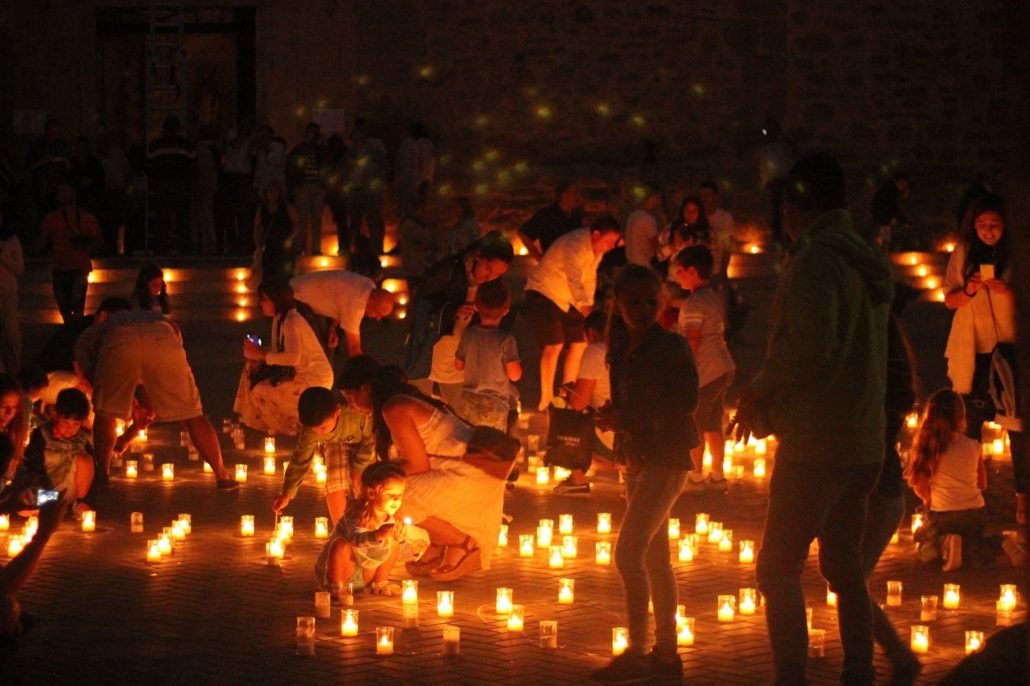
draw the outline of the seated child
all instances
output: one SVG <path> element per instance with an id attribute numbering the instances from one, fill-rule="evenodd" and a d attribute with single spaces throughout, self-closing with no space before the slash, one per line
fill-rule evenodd
<path id="1" fill-rule="evenodd" d="M 486 425 L 506 432 L 517 413 L 518 392 L 513 383 L 522 377 L 522 369 L 514 336 L 498 327 L 510 308 L 511 297 L 508 290 L 499 279 L 482 284 L 477 290 L 475 302 L 480 321 L 466 330 L 457 348 L 454 363 L 455 369 L 464 371 L 464 386 L 458 414 L 474 425 Z"/>
<path id="2" fill-rule="evenodd" d="M 928 402 L 913 444 L 904 477 L 929 510 L 927 523 L 916 532 L 914 537 L 919 546 L 920 559 L 926 562 L 943 558 L 943 571 L 958 569 L 965 558 L 973 567 L 983 567 L 992 563 L 1004 547 L 1013 563 L 1021 562 L 1022 552 L 1015 540 L 1001 543 L 1001 537 L 984 537 L 987 514 L 982 492 L 987 486 L 987 476 L 979 442 L 965 435 L 966 413 L 962 397 L 950 389 L 942 389 L 933 394 Z"/>
<path id="3" fill-rule="evenodd" d="M 24 395 L 23 401 L 25 405 L 24 416 L 29 423 L 29 429 L 32 430 L 42 425 L 45 418 L 42 397 L 49 385 L 48 375 L 38 365 L 27 365 L 18 371 L 17 378 L 22 388 Z"/>
<path id="4" fill-rule="evenodd" d="M 400 545 L 407 537 L 406 525 L 395 520 L 395 515 L 401 504 L 405 487 L 405 473 L 398 464 L 387 462 L 378 462 L 366 468 L 362 474 L 362 496 L 350 502 L 342 518 L 337 522 L 332 534 L 315 562 L 315 575 L 321 587 L 330 590 L 338 600 L 349 596 L 347 584 L 352 583 L 355 590 L 366 587 L 373 593 L 391 596 L 401 595 L 401 587 L 389 581 L 389 574 L 398 556 Z"/>
<path id="5" fill-rule="evenodd" d="M 65 492 L 65 498 L 74 499 L 73 513 L 77 516 L 89 508 L 84 500 L 91 487 L 94 474 L 93 452 L 89 434 L 82 426 L 90 413 L 90 403 L 83 392 L 74 388 L 61 390 L 56 400 L 53 417 L 32 432 L 28 446 L 25 451 L 24 466 L 25 476 L 30 480 L 35 480 L 44 488 Z"/>
<path id="6" fill-rule="evenodd" d="M 341 395 L 322 387 L 310 387 L 299 394 L 298 413 L 300 429 L 295 449 L 286 468 L 280 494 L 273 500 L 272 507 L 279 514 L 295 496 L 311 466 L 316 448 L 322 443 L 327 473 L 325 488 L 327 507 L 333 524 L 340 520 L 350 496 L 360 495 L 362 471 L 374 460 L 372 425 L 371 416 L 353 410 Z"/>

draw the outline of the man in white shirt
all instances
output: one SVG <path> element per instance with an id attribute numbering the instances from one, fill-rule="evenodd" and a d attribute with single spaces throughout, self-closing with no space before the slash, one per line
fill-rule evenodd
<path id="1" fill-rule="evenodd" d="M 388 291 L 377 287 L 371 279 L 342 269 L 312 272 L 293 278 L 290 282 L 296 300 L 307 304 L 315 314 L 330 319 L 327 344 L 329 348 L 336 348 L 339 343 L 338 329 L 342 329 L 345 336 L 348 356 L 362 355 L 360 327 L 363 317 L 378 320 L 389 315 L 394 310 L 394 295 Z"/>
<path id="2" fill-rule="evenodd" d="M 584 335 L 584 318 L 593 309 L 597 268 L 604 254 L 613 249 L 621 239 L 620 225 L 611 216 L 603 216 L 594 221 L 590 229 L 578 229 L 559 237 L 545 253 L 528 277 L 526 286 L 527 314 L 532 329 L 541 348 L 540 374 L 541 394 L 538 409 L 544 412 L 554 398 L 554 380 L 562 348 L 567 347 L 562 383 L 575 381 L 586 345 Z"/>
<path id="3" fill-rule="evenodd" d="M 719 249 L 713 251 L 718 257 L 712 273 L 717 276 L 725 275 L 732 249 L 732 244 L 735 222 L 731 213 L 719 206 L 720 200 L 720 193 L 717 184 L 713 181 L 709 180 L 702 183 L 699 188 L 698 195 L 702 202 L 703 208 L 712 231 L 713 245 Z"/>
<path id="4" fill-rule="evenodd" d="M 662 202 L 662 194 L 659 188 L 649 188 L 647 196 L 639 208 L 631 213 L 627 219 L 625 233 L 626 258 L 628 262 L 650 268 L 652 259 L 657 249 L 660 229 L 657 214 L 661 210 Z"/>

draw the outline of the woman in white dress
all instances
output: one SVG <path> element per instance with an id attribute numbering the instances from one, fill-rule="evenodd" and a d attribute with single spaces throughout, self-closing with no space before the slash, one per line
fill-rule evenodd
<path id="1" fill-rule="evenodd" d="M 500 471 L 492 469 L 488 458 L 468 457 L 467 452 L 473 428 L 458 417 L 444 404 L 423 394 L 406 382 L 402 371 L 395 367 L 381 367 L 367 355 L 348 359 L 339 376 L 338 383 L 353 409 L 372 415 L 378 456 L 383 460 L 395 444 L 408 479 L 400 514 L 428 532 L 431 544 L 421 559 L 406 566 L 411 575 L 430 576 L 437 581 L 451 581 L 479 569 L 487 569 L 496 545 L 501 523 L 505 480 Z"/>
<path id="2" fill-rule="evenodd" d="M 263 315 L 272 319 L 270 345 L 266 347 L 248 337 L 243 343 L 243 354 L 246 361 L 241 377 L 234 407 L 242 423 L 253 429 L 272 434 L 296 435 L 298 431 L 298 397 L 305 389 L 315 386 L 333 388 L 333 371 L 314 331 L 295 306 L 293 290 L 284 278 L 276 278 L 262 282 L 258 288 L 259 306 Z"/>

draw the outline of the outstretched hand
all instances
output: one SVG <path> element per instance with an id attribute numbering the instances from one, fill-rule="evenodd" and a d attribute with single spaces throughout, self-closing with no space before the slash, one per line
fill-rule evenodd
<path id="1" fill-rule="evenodd" d="M 63 490 L 60 497 L 56 500 L 45 503 L 39 508 L 38 523 L 38 533 L 48 537 L 57 530 L 70 504 L 69 500 L 65 499 Z"/>

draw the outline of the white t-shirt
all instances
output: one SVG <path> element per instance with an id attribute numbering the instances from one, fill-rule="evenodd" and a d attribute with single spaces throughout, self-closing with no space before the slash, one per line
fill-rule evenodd
<path id="1" fill-rule="evenodd" d="M 978 466 L 981 454 L 980 443 L 965 435 L 957 433 L 940 458 L 937 470 L 929 480 L 931 495 L 931 510 L 941 512 L 977 509 L 984 507 L 985 503 L 982 493 L 977 486 Z"/>
<path id="2" fill-rule="evenodd" d="M 282 323 L 279 340 L 275 338 L 276 326 L 279 317 L 273 317 L 271 351 L 266 354 L 265 363 L 269 365 L 291 366 L 295 368 L 294 380 L 306 387 L 313 386 L 331 388 L 334 380 L 334 374 L 319 340 L 303 316 L 294 309 L 290 309 Z"/>
<path id="3" fill-rule="evenodd" d="M 732 245 L 735 222 L 731 213 L 724 209 L 718 207 L 715 212 L 707 217 L 712 230 L 712 249 L 714 260 L 714 269 L 713 274 L 717 275 L 721 274 L 723 261 L 732 250 Z"/>
<path id="4" fill-rule="evenodd" d="M 344 331 L 354 334 L 359 333 L 369 296 L 375 285 L 371 279 L 342 269 L 313 272 L 295 277 L 290 282 L 297 300 L 307 304 L 316 314 L 336 320 Z"/>
<path id="5" fill-rule="evenodd" d="M 649 267 L 656 250 L 655 245 L 659 232 L 657 220 L 653 214 L 643 209 L 638 209 L 631 213 L 627 219 L 625 231 L 625 247 L 627 262 Z"/>
<path id="6" fill-rule="evenodd" d="M 583 356 L 578 376 L 579 378 L 596 381 L 589 403 L 591 407 L 598 409 L 605 405 L 611 397 L 609 372 L 606 361 L 607 349 L 607 343 L 602 340 L 588 345 Z M 595 430 L 602 443 L 610 449 L 614 446 L 614 432 L 608 431 Z"/>
<path id="7" fill-rule="evenodd" d="M 700 330 L 699 347 L 694 356 L 699 378 L 699 387 L 703 387 L 724 375 L 735 370 L 735 365 L 725 340 L 724 303 L 719 293 L 709 286 L 698 289 L 685 299 L 679 310 L 677 331 L 685 337 L 688 330 Z"/>
<path id="8" fill-rule="evenodd" d="M 592 246 L 590 229 L 583 228 L 569 232 L 559 237 L 547 250 L 527 278 L 526 289 L 536 291 L 551 300 L 561 311 L 567 311 L 572 307 L 588 307 L 593 305 L 596 286 L 596 274 L 602 255 L 595 255 Z"/>

